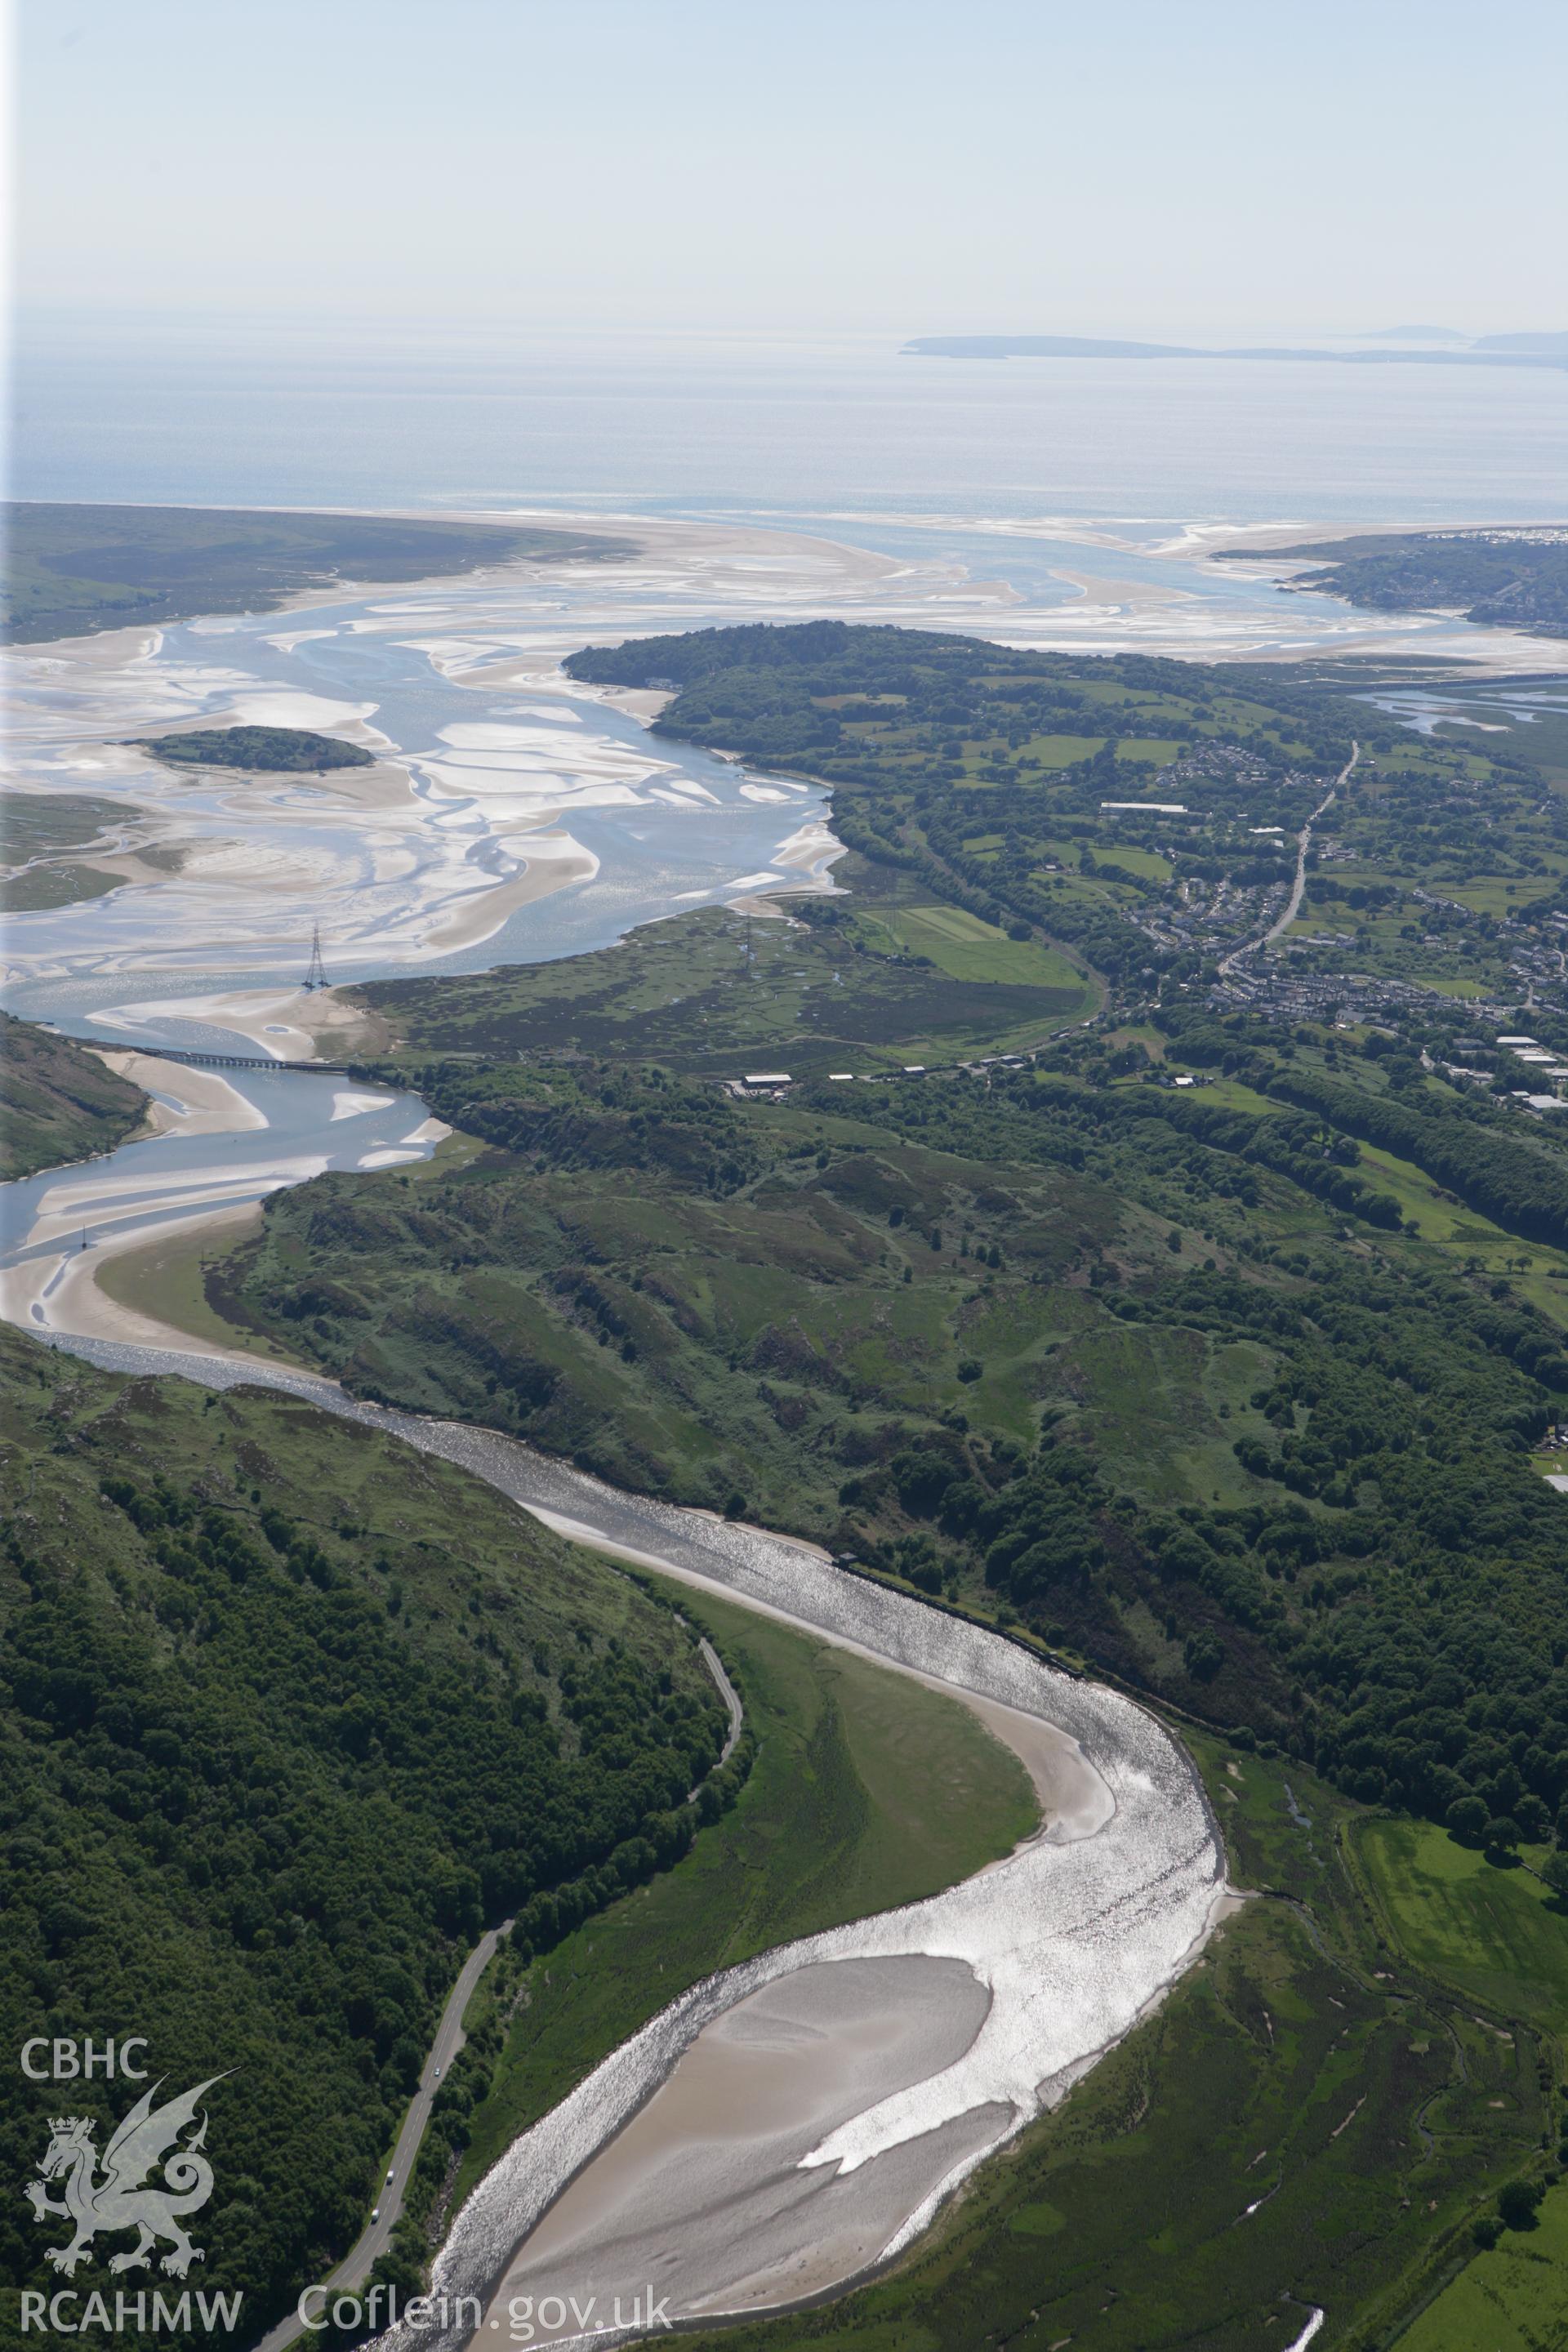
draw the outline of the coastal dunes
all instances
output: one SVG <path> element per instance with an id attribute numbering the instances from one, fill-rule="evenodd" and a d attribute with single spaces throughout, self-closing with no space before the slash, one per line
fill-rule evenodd
<path id="1" fill-rule="evenodd" d="M 633 542 L 566 530 L 385 515 L 28 501 L 7 502 L 4 517 L 9 545 L 9 587 L 1 627 L 12 642 L 36 642 L 64 635 L 205 614 L 273 609 L 331 580 L 340 589 L 354 579 L 390 584 L 518 561 L 602 560 L 633 552 Z"/>

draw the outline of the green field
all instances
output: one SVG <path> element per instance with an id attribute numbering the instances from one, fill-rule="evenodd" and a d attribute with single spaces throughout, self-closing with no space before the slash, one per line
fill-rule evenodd
<path id="1" fill-rule="evenodd" d="M 686 1586 L 665 1587 L 675 1604 L 715 1641 L 740 1690 L 759 1752 L 739 1801 L 672 1872 L 605 1913 L 524 1971 L 502 1963 L 469 2012 L 477 2031 L 499 2012 L 513 2018 L 494 2066 L 492 2093 L 476 2112 L 458 2189 L 460 2196 L 516 2136 L 648 2018 L 702 1976 L 792 1939 L 931 1895 L 1010 1851 L 1038 1819 L 1024 1768 L 954 1699 Z"/>
<path id="2" fill-rule="evenodd" d="M 1495 2249 L 1478 2254 L 1462 2273 L 1398 2339 L 1399 2352 L 1563 2352 L 1568 2344 L 1568 2186 L 1550 2189 L 1539 2210 L 1536 2228 L 1525 2232 L 1508 2231 Z"/>
<path id="3" fill-rule="evenodd" d="M 353 1001 L 373 1013 L 400 1053 L 477 1052 L 510 1057 L 570 1049 L 668 1062 L 684 1073 L 730 1076 L 778 1067 L 801 1075 L 947 1063 L 1036 1042 L 1089 1009 L 1095 992 L 1065 956 L 1034 940 L 1016 941 L 961 908 L 903 902 L 915 895 L 899 881 L 844 860 L 849 899 L 781 899 L 790 920 L 713 908 L 654 923 L 598 953 L 467 976 L 373 982 L 352 991 Z"/>
<path id="4" fill-rule="evenodd" d="M 1430 1822 L 1378 1820 L 1363 1825 L 1359 1847 L 1378 1898 L 1411 1960 L 1466 1990 L 1494 2011 L 1520 2017 L 1560 2037 L 1568 2032 L 1568 1912 L 1526 1867 L 1500 1868 Z"/>
<path id="5" fill-rule="evenodd" d="M 207 1265 L 236 1242 L 235 1223 L 226 1220 L 222 1225 L 200 1225 L 193 1232 L 178 1225 L 139 1246 L 104 1256 L 94 1269 L 95 1285 L 107 1297 L 136 1313 L 147 1315 L 196 1339 L 279 1362 L 299 1362 L 299 1351 L 227 1321 L 209 1304 L 205 1286 Z"/>
<path id="6" fill-rule="evenodd" d="M 1086 993 L 1079 971 L 1058 951 L 1032 940 L 1017 941 L 959 907 L 919 906 L 882 913 L 879 923 L 907 950 L 927 956 L 942 971 L 959 981 L 1031 986 L 1076 993 L 1082 1004 Z"/>

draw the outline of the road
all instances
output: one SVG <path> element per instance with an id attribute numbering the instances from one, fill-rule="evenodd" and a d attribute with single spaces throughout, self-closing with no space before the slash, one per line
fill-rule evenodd
<path id="1" fill-rule="evenodd" d="M 1310 850 L 1313 827 L 1331 804 L 1339 790 L 1345 784 L 1360 759 L 1360 742 L 1352 739 L 1352 755 L 1324 797 L 1311 814 L 1297 838 L 1298 853 L 1293 889 L 1283 912 L 1265 932 L 1237 948 L 1221 960 L 1218 968 L 1220 975 L 1226 975 L 1240 960 L 1268 948 L 1295 920 L 1304 894 L 1306 876 L 1306 860 Z"/>
<path id="2" fill-rule="evenodd" d="M 485 1933 L 468 1956 L 449 1995 L 397 2140 L 392 2162 L 392 2183 L 382 2189 L 376 2213 L 345 2259 L 319 2284 L 329 2294 L 358 2293 L 380 2255 L 386 2251 L 402 2213 L 406 2182 L 411 2179 L 437 2092 L 467 2042 L 461 2020 L 485 1970 L 512 1923 L 510 1918 Z M 729 1710 L 730 1727 L 718 1763 L 729 1761 L 744 1724 L 742 1706 L 711 1643 L 702 1637 L 698 1648 Z M 258 2342 L 254 2352 L 281 2352 L 305 2331 L 295 2308 Z"/>
<path id="3" fill-rule="evenodd" d="M 699 1643 L 700 1651 L 729 1711 L 730 1727 L 715 1769 L 728 1762 L 739 1739 L 743 1724 L 743 1712 L 741 1700 L 730 1681 L 719 1655 L 705 1636 Z M 694 1790 L 689 1801 L 693 1801 L 698 1792 Z"/>

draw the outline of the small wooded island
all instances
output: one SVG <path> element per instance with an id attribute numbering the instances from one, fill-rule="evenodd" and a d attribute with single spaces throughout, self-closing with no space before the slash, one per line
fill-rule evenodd
<path id="1" fill-rule="evenodd" d="M 139 739 L 137 747 L 174 766 L 212 766 L 263 772 L 321 772 L 374 764 L 374 754 L 361 747 L 310 730 L 258 725 L 174 733 L 153 739 Z"/>

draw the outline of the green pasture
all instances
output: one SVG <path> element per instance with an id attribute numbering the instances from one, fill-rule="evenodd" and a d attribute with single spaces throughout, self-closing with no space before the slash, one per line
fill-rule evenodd
<path id="1" fill-rule="evenodd" d="M 1460 2274 L 1397 2339 L 1398 2352 L 1563 2352 L 1568 2346 L 1568 2185 L 1549 2190 L 1538 2211 L 1535 2227 L 1526 2231 L 1506 2231 L 1496 2248 L 1478 2253 Z"/>
<path id="2" fill-rule="evenodd" d="M 1411 1959 L 1504 2015 L 1521 2018 L 1557 2035 L 1568 2029 L 1568 1913 L 1527 1866 L 1500 1867 L 1429 1822 L 1377 1819 L 1361 1824 L 1358 1847 L 1379 1901 Z M 1525 1860 L 1539 1862 L 1542 1853 L 1527 1848 Z"/>
<path id="3" fill-rule="evenodd" d="M 925 955 L 954 979 L 970 982 L 993 982 L 1064 990 L 1084 988 L 1081 975 L 1061 952 L 1033 940 L 1019 941 L 963 909 L 953 906 L 930 905 L 884 912 L 877 920 L 906 950 Z"/>

